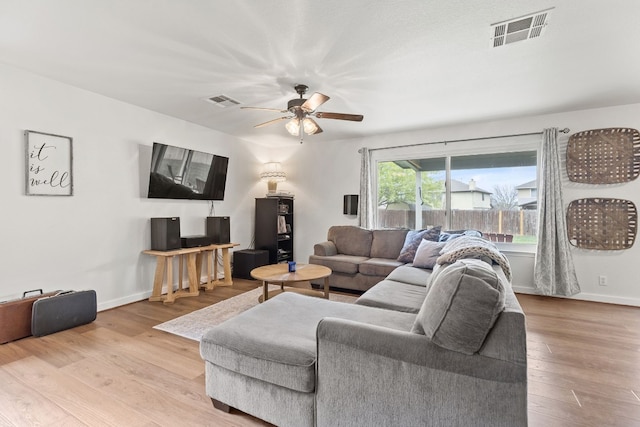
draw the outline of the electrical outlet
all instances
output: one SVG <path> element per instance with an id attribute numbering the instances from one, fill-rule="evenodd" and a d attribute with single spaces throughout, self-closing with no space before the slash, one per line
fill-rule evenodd
<path id="1" fill-rule="evenodd" d="M 607 286 L 607 276 L 603 275 L 599 275 L 598 280 L 598 284 L 601 286 Z"/>

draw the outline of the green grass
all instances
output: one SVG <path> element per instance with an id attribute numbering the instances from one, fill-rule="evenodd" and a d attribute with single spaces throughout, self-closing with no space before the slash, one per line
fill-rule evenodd
<path id="1" fill-rule="evenodd" d="M 537 242 L 537 238 L 536 236 L 528 235 L 514 235 L 513 239 L 513 243 L 524 244 L 536 244 Z"/>

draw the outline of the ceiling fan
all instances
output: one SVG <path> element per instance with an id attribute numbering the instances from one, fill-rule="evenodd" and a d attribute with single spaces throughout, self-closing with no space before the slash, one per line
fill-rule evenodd
<path id="1" fill-rule="evenodd" d="M 291 135 L 300 137 L 300 141 L 302 144 L 304 133 L 311 135 L 320 133 L 323 131 L 312 117 L 323 119 L 332 119 L 354 121 L 359 122 L 363 120 L 363 115 L 323 112 L 318 112 L 315 110 L 331 98 L 323 94 L 316 92 L 307 99 L 303 99 L 303 95 L 308 91 L 308 86 L 302 84 L 298 84 L 293 87 L 300 97 L 289 100 L 285 110 L 272 108 L 254 107 L 240 107 L 243 109 L 249 109 L 280 112 L 281 113 L 290 113 L 289 115 L 281 117 L 253 126 L 257 128 L 269 125 L 285 120 L 290 120 L 286 123 L 285 127 Z"/>

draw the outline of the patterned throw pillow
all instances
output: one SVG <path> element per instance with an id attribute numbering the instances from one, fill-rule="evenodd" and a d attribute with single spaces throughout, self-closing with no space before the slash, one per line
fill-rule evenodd
<path id="1" fill-rule="evenodd" d="M 402 249 L 396 261 L 407 263 L 413 262 L 417 250 L 423 239 L 433 241 L 438 241 L 440 233 L 441 226 L 431 228 L 422 230 L 413 230 L 408 232 Z"/>

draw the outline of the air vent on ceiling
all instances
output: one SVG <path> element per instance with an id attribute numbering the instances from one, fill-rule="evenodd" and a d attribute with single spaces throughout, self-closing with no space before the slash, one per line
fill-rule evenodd
<path id="1" fill-rule="evenodd" d="M 207 101 L 224 108 L 240 104 L 240 102 L 225 95 L 220 95 L 216 96 L 213 96 L 206 99 Z"/>
<path id="2" fill-rule="evenodd" d="M 539 37 L 543 34 L 548 22 L 552 8 L 521 17 L 516 18 L 491 25 L 491 38 L 493 47 L 498 47 L 517 42 Z"/>

